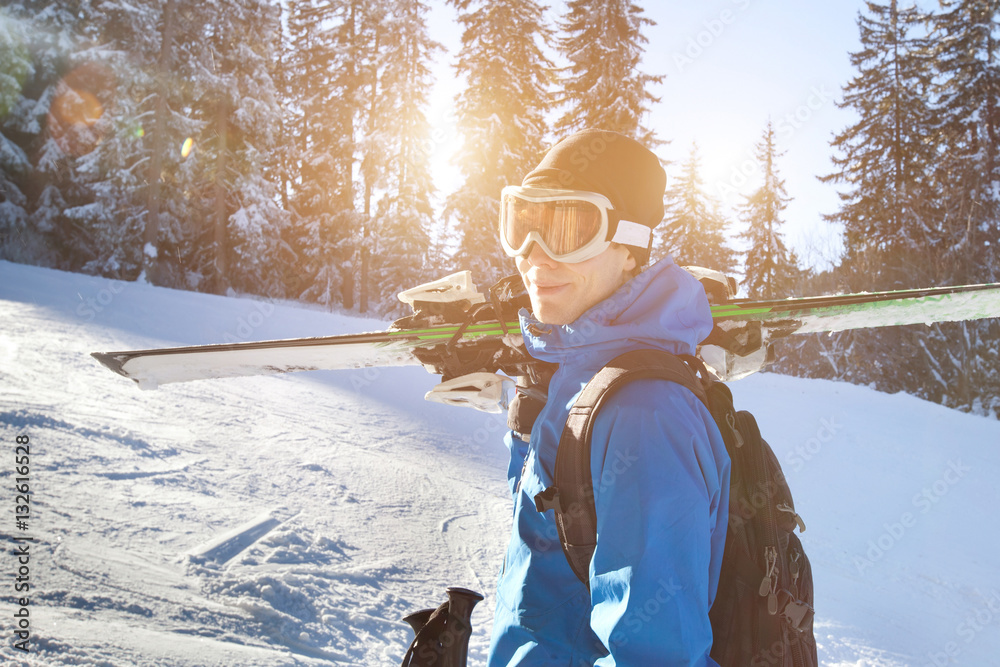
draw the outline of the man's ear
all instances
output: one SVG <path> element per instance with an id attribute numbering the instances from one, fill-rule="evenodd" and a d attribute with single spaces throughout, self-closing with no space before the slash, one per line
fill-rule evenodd
<path id="1" fill-rule="evenodd" d="M 631 251 L 628 251 L 625 266 L 623 270 L 633 276 L 638 266 L 638 263 Z"/>

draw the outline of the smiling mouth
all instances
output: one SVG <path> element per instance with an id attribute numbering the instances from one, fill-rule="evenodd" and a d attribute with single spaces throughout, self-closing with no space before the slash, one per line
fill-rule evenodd
<path id="1" fill-rule="evenodd" d="M 542 285 L 535 284 L 533 287 L 538 295 L 543 296 L 554 294 L 566 287 L 566 284 Z"/>

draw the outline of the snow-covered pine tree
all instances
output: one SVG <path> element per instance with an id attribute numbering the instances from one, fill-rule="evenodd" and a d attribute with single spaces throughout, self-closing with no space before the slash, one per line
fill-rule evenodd
<path id="1" fill-rule="evenodd" d="M 843 224 L 845 253 L 839 271 L 842 283 L 853 291 L 921 286 L 934 238 L 934 212 L 937 204 L 931 176 L 936 151 L 930 97 L 933 70 L 924 23 L 926 17 L 913 6 L 901 8 L 896 0 L 886 3 L 866 2 L 866 11 L 859 13 L 858 22 L 861 49 L 849 56 L 858 73 L 844 89 L 844 99 L 837 106 L 854 111 L 858 120 L 833 138 L 835 172 L 822 180 L 843 185 L 840 210 L 827 218 Z M 929 379 L 928 363 L 919 360 L 918 333 L 912 327 L 878 332 L 856 332 L 850 335 L 855 364 L 843 366 L 841 380 L 874 384 L 885 391 L 918 391 Z M 904 359 L 896 359 L 904 349 Z"/>
<path id="2" fill-rule="evenodd" d="M 23 86 L 28 78 L 34 71 L 29 52 L 25 42 L 25 34 L 31 32 L 27 22 L 11 17 L 7 9 L 0 9 L 0 118 L 6 118 L 22 97 Z"/>
<path id="3" fill-rule="evenodd" d="M 784 223 L 780 216 L 790 199 L 785 189 L 784 180 L 780 177 L 775 161 L 784 153 L 778 152 L 773 125 L 769 120 L 761 140 L 755 148 L 755 157 L 763 176 L 763 182 L 758 189 L 746 197 L 746 201 L 741 207 L 741 217 L 747 228 L 739 236 L 747 241 L 743 286 L 750 298 L 770 299 L 791 296 L 793 283 L 798 276 L 798 267 L 793 264 L 794 257 L 785 244 L 781 230 Z"/>
<path id="4" fill-rule="evenodd" d="M 77 46 L 86 24 L 84 8 L 78 0 L 22 0 L 6 4 L 0 12 L 4 42 L 10 47 L 0 48 L 4 64 L 5 113 L 0 116 L 0 179 L 4 200 L 0 214 L 0 257 L 68 269 L 67 257 L 72 254 L 72 244 L 60 236 L 68 223 L 65 213 L 81 190 L 65 184 L 71 178 L 63 149 L 55 140 L 52 130 L 54 117 L 78 112 L 82 107 L 78 96 L 59 97 L 57 93 L 69 68 L 68 59 Z M 90 136 L 89 128 L 72 128 Z"/>
<path id="5" fill-rule="evenodd" d="M 846 88 L 842 107 L 854 110 L 859 120 L 834 138 L 833 145 L 841 154 L 833 160 L 840 169 L 825 180 L 848 184 L 840 211 L 830 218 L 844 223 L 846 255 L 838 273 L 851 290 L 946 284 L 957 278 L 953 266 L 975 262 L 975 252 L 964 258 L 960 240 L 972 219 L 956 220 L 955 211 L 968 204 L 964 181 L 969 154 L 948 157 L 954 138 L 973 129 L 963 123 L 973 118 L 957 110 L 972 97 L 973 79 L 963 79 L 970 90 L 970 97 L 948 93 L 948 80 L 956 69 L 966 69 L 970 63 L 968 51 L 989 43 L 980 25 L 978 37 L 955 49 L 963 19 L 951 25 L 958 32 L 931 41 L 926 34 L 929 17 L 913 6 L 901 8 L 895 0 L 885 5 L 867 1 L 867 14 L 858 17 L 862 49 L 850 57 L 859 73 Z M 850 335 L 853 364 L 844 368 L 841 379 L 873 385 L 886 392 L 905 391 L 949 406 L 995 410 L 983 403 L 977 391 L 978 344 L 991 336 L 979 337 L 978 324 L 961 323 L 895 328 L 877 332 L 857 331 Z M 951 74 L 940 75 L 935 56 L 950 51 L 941 61 Z M 987 356 L 993 354 L 991 369 L 995 369 L 996 348 L 985 347 Z M 984 143 L 977 143 L 977 153 L 988 154 Z M 934 92 L 942 93 L 939 105 Z"/>
<path id="6" fill-rule="evenodd" d="M 673 180 L 666 192 L 666 210 L 664 219 L 654 231 L 655 241 L 652 256 L 653 261 L 668 254 L 680 264 L 706 267 L 731 275 L 737 267 L 737 256 L 726 237 L 727 219 L 719 210 L 719 205 L 705 191 L 700 172 L 700 160 L 696 143 L 692 145 L 688 158 L 681 167 L 681 174 Z"/>
<path id="7" fill-rule="evenodd" d="M 52 217 L 63 220 L 59 227 L 64 269 L 121 279 L 133 279 L 142 271 L 141 236 L 143 220 L 141 203 L 136 201 L 135 193 L 141 186 L 141 175 L 127 169 L 139 163 L 143 156 L 127 145 L 127 138 L 119 135 L 117 130 L 123 125 L 115 112 L 108 112 L 88 128 L 92 133 L 88 141 L 101 141 L 96 145 L 77 146 L 83 150 L 82 154 L 59 153 L 52 141 L 47 144 L 38 168 L 53 180 L 42 194 L 35 216 L 41 223 L 42 216 L 52 215 L 51 211 L 60 211 Z M 59 96 L 75 95 L 73 88 L 60 88 Z M 107 90 L 106 84 L 97 84 L 93 90 Z M 106 75 L 98 74 L 96 78 L 101 81 Z M 50 129 L 58 126 L 50 122 Z M 85 67 L 74 72 L 86 71 Z M 87 84 L 81 90 L 86 93 Z"/>
<path id="8" fill-rule="evenodd" d="M 630 0 L 571 0 L 568 4 L 568 11 L 561 24 L 562 35 L 557 41 L 558 52 L 570 63 L 562 71 L 560 103 L 567 106 L 555 126 L 557 134 L 562 135 L 586 128 L 598 128 L 616 131 L 634 138 L 651 148 L 659 143 L 653 130 L 643 125 L 642 118 L 659 99 L 650 92 L 652 86 L 660 83 L 664 77 L 644 74 L 640 69 L 646 38 L 643 34 L 643 27 L 655 25 L 652 20 L 644 16 L 642 8 Z"/>
<path id="9" fill-rule="evenodd" d="M 859 119 L 835 137 L 831 144 L 838 154 L 832 158 L 838 170 L 821 180 L 847 185 L 840 193 L 841 209 L 827 218 L 844 226 L 846 263 L 854 269 L 855 281 L 850 285 L 854 290 L 913 286 L 924 269 L 926 253 L 934 241 L 934 211 L 937 202 L 930 178 L 937 155 L 932 109 L 929 103 L 929 90 L 933 73 L 930 50 L 924 27 L 926 16 L 912 6 L 900 9 L 896 0 L 883 4 L 867 1 L 867 14 L 858 14 L 861 49 L 850 56 L 858 73 L 844 89 L 844 99 L 837 106 L 854 111 Z"/>
<path id="10" fill-rule="evenodd" d="M 932 17 L 937 100 L 934 108 L 944 146 L 940 151 L 935 173 L 942 196 L 939 249 L 935 254 L 939 282 L 965 283 L 1000 281 L 1000 156 L 1000 3 L 995 0 L 942 0 L 941 11 Z M 946 404 L 1000 417 L 1000 377 L 996 372 L 1000 358 L 1000 321 L 985 320 L 936 326 L 920 340 L 933 371 L 932 395 L 940 395 Z"/>
<path id="11" fill-rule="evenodd" d="M 287 41 L 283 49 L 282 60 L 284 67 L 282 98 L 286 101 L 284 125 L 291 145 L 286 158 L 288 200 L 292 228 L 289 238 L 293 251 L 304 260 L 297 268 L 298 277 L 285 274 L 285 282 L 293 296 L 330 306 L 335 302 L 341 281 L 333 250 L 338 240 L 334 223 L 334 202 L 338 197 L 335 189 L 341 187 L 332 153 L 338 140 L 335 118 L 332 113 L 335 103 L 330 97 L 335 94 L 332 78 L 334 74 L 332 46 L 322 25 L 335 19 L 328 4 L 311 0 L 290 0 L 287 5 Z"/>
<path id="12" fill-rule="evenodd" d="M 358 143 L 370 105 L 364 91 L 370 91 L 372 48 L 379 17 L 384 13 L 380 4 L 353 0 L 293 0 L 288 7 L 289 50 L 285 58 L 290 133 L 298 142 L 293 168 L 297 179 L 290 201 L 293 211 L 293 250 L 305 260 L 299 297 L 331 306 L 338 302 L 350 310 L 355 302 L 358 251 L 363 231 L 363 214 L 356 209 L 364 191 L 357 182 Z"/>
<path id="13" fill-rule="evenodd" d="M 35 216 L 59 221 L 59 235 L 64 241 L 63 268 L 122 279 L 135 279 L 143 269 L 141 250 L 147 200 L 144 194 L 148 176 L 149 147 L 143 142 L 142 118 L 148 107 L 143 106 L 154 87 L 149 59 L 158 45 L 155 28 L 160 9 L 155 3 L 136 8 L 116 0 L 102 0 L 76 9 L 84 27 L 80 46 L 65 55 L 66 70 L 54 92 L 52 111 L 47 117 L 47 141 L 40 152 L 39 169 L 48 174 L 51 182 L 42 194 Z"/>
<path id="14" fill-rule="evenodd" d="M 542 4 L 530 0 L 510 0 L 506 2 L 491 2 L 487 0 L 448 0 L 459 12 L 458 18 L 464 32 L 456 70 L 467 84 L 457 99 L 457 128 L 464 140 L 457 159 L 464 181 L 447 199 L 445 215 L 457 224 L 459 247 L 454 261 L 459 267 L 471 269 L 478 282 L 488 284 L 511 272 L 511 265 L 500 248 L 497 232 L 500 190 L 506 185 L 517 184 L 538 163 L 545 149 L 546 117 L 553 104 L 548 88 L 552 75 L 552 64 L 544 54 L 543 47 L 552 36 L 544 21 Z"/>
<path id="15" fill-rule="evenodd" d="M 132 65 L 147 76 L 129 91 L 137 102 L 133 122 L 145 159 L 141 166 L 145 183 L 141 194 L 144 201 L 142 242 L 143 280 L 186 289 L 212 289 L 214 258 L 212 243 L 205 243 L 204 230 L 211 222 L 215 193 L 211 169 L 214 165 L 214 144 L 207 135 L 217 129 L 216 103 L 218 99 L 219 80 L 214 70 L 212 32 L 228 9 L 218 3 L 189 3 L 178 0 L 159 0 L 144 4 L 141 14 L 151 15 L 146 26 L 136 23 L 128 32 L 107 34 L 131 59 Z M 126 1 L 104 0 L 102 4 L 116 6 L 104 15 L 139 16 Z"/>
<path id="16" fill-rule="evenodd" d="M 425 113 L 432 83 L 429 65 L 441 45 L 431 39 L 427 27 L 428 5 L 420 0 L 388 0 L 383 29 L 386 36 L 376 56 L 379 73 L 376 93 L 369 118 L 362 171 L 365 175 L 366 199 L 377 184 L 381 190 L 370 220 L 372 233 L 366 243 L 368 269 L 363 279 L 361 295 L 365 294 L 367 285 L 376 286 L 372 306 L 381 315 L 399 315 L 402 305 L 395 296 L 398 292 L 428 280 L 425 261 L 429 250 L 433 208 L 430 201 L 433 185 L 430 163 L 431 128 Z"/>
<path id="17" fill-rule="evenodd" d="M 391 150 L 389 134 L 377 107 L 385 105 L 382 74 L 383 68 L 382 56 L 393 38 L 387 29 L 390 8 L 388 0 L 376 0 L 368 4 L 366 24 L 368 28 L 367 55 L 363 63 L 365 89 L 358 97 L 364 100 L 364 107 L 359 109 L 357 146 L 359 159 L 360 216 L 356 239 L 358 311 L 367 314 L 369 307 L 370 267 L 373 247 L 376 241 L 373 229 L 375 222 L 376 191 L 384 188 L 387 169 L 387 157 Z"/>
<path id="18" fill-rule="evenodd" d="M 29 201 L 25 192 L 32 176 L 33 167 L 22 145 L 38 132 L 31 132 L 31 111 L 37 105 L 25 97 L 25 86 L 35 75 L 35 67 L 24 36 L 34 33 L 30 19 L 17 17 L 8 9 L 0 9 L 0 258 L 23 262 L 34 262 L 43 251 L 35 229 L 29 225 Z"/>
<path id="19" fill-rule="evenodd" d="M 939 155 L 935 170 L 944 198 L 941 228 L 943 270 L 950 280 L 961 283 L 990 282 L 1000 279 L 1000 259 L 996 250 L 1000 241 L 1000 3 L 995 0 L 941 0 L 942 11 L 933 17 L 934 62 L 938 73 L 935 113 L 944 146 Z"/>
<path id="20" fill-rule="evenodd" d="M 206 73 L 212 83 L 210 95 L 201 111 L 206 120 L 201 142 L 204 147 L 202 159 L 207 178 L 213 185 L 213 191 L 204 193 L 211 203 L 200 235 L 212 249 L 210 290 L 222 293 L 228 288 L 273 297 L 284 297 L 284 288 L 280 275 L 271 270 L 277 263 L 293 259 L 284 252 L 282 236 L 289 216 L 280 206 L 279 181 L 275 161 L 282 123 L 282 105 L 274 79 L 280 32 L 280 14 L 277 6 L 268 0 L 218 0 L 221 10 L 216 21 L 206 27 L 208 44 L 211 50 L 210 68 Z"/>
<path id="21" fill-rule="evenodd" d="M 161 211 L 164 198 L 164 159 L 176 160 L 176 153 L 167 154 L 171 142 L 170 122 L 172 114 L 169 100 L 174 59 L 175 39 L 174 34 L 178 20 L 176 16 L 176 0 L 165 0 L 160 4 L 159 39 L 159 47 L 155 68 L 155 105 L 152 118 L 150 144 L 151 153 L 148 165 L 145 223 L 143 233 L 143 278 L 153 284 L 163 283 L 162 275 L 166 254 L 161 246 L 161 238 L 164 225 L 161 219 Z M 174 220 L 166 226 L 173 232 L 179 221 Z"/>

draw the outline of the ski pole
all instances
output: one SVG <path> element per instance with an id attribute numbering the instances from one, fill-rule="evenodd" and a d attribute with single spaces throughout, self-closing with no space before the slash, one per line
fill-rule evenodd
<path id="1" fill-rule="evenodd" d="M 465 588 L 451 587 L 447 589 L 448 600 L 436 609 L 425 609 L 409 615 L 403 619 L 414 629 L 415 636 L 402 663 L 402 667 L 466 667 L 469 640 L 471 636 L 471 614 L 476 604 L 484 599 L 480 594 Z"/>

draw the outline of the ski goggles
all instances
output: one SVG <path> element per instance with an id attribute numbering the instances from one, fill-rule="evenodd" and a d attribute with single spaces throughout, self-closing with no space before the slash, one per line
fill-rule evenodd
<path id="1" fill-rule="evenodd" d="M 508 186 L 501 193 L 499 229 L 501 244 L 506 254 L 511 257 L 527 255 L 532 243 L 537 243 L 550 258 L 563 263 L 577 263 L 593 258 L 608 248 L 614 242 L 648 249 L 651 235 L 649 227 L 620 218 L 607 198 L 601 194 L 585 191 Z"/>

